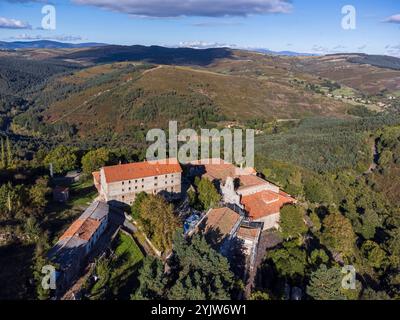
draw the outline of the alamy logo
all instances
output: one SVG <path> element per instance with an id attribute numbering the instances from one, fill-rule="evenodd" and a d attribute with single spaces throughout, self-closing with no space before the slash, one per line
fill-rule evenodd
<path id="1" fill-rule="evenodd" d="M 346 290 L 355 290 L 356 288 L 356 271 L 355 267 L 351 265 L 348 265 L 343 267 L 341 273 L 345 274 L 345 275 L 342 280 L 342 288 Z"/>
<path id="2" fill-rule="evenodd" d="M 44 275 L 41 282 L 42 288 L 45 290 L 55 290 L 56 288 L 56 270 L 54 266 L 48 265 L 44 265 L 41 271 Z"/>
<path id="3" fill-rule="evenodd" d="M 205 159 L 221 159 L 221 146 L 223 143 L 223 149 L 224 161 L 237 164 L 248 167 L 254 167 L 254 142 L 255 130 L 246 129 L 243 137 L 244 130 L 238 129 L 224 129 L 220 131 L 216 129 L 200 129 L 200 135 L 193 129 L 184 129 L 178 132 L 178 125 L 176 121 L 169 121 L 169 127 L 168 142 L 167 135 L 163 129 L 152 129 L 148 131 L 146 138 L 147 142 L 155 142 L 147 149 L 146 158 L 149 161 L 161 162 L 167 158 L 167 150 L 168 152 L 168 158 L 174 158 L 183 164 L 187 164 L 194 160 Z"/>
<path id="4" fill-rule="evenodd" d="M 343 6 L 342 10 L 342 14 L 345 16 L 342 18 L 341 25 L 344 30 L 355 30 L 356 28 L 356 10 L 354 6 L 350 5 L 345 5 L 347 6 Z"/>
<path id="5" fill-rule="evenodd" d="M 43 30 L 56 30 L 56 8 L 52 5 L 44 5 L 42 9 L 42 14 L 45 15 L 42 19 L 41 25 Z"/>

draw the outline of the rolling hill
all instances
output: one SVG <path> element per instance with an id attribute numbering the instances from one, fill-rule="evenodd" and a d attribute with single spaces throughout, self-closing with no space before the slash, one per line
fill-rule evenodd
<path id="1" fill-rule="evenodd" d="M 0 60 L 16 59 L 27 64 L 47 66 L 69 66 L 45 77 L 44 88 L 29 96 L 29 108 L 11 114 L 13 129 L 20 133 L 41 131 L 54 135 L 61 129 L 76 133 L 81 137 L 94 137 L 110 133 L 123 134 L 151 127 L 165 127 L 169 120 L 178 120 L 183 125 L 192 127 L 207 126 L 226 126 L 232 124 L 243 125 L 250 121 L 269 122 L 275 119 L 299 119 L 317 117 L 350 118 L 354 107 L 363 107 L 363 102 L 357 102 L 356 98 L 368 100 L 368 109 L 379 111 L 385 110 L 380 101 L 386 101 L 387 95 L 400 93 L 400 71 L 381 67 L 388 64 L 394 65 L 397 60 L 352 54 L 344 55 L 297 57 L 271 55 L 225 48 L 199 50 L 187 48 L 173 48 L 134 46 L 108 46 L 89 48 L 20 50 L 3 56 Z M 1 87 L 5 87 L 11 72 L 0 79 Z M 364 59 L 362 64 L 356 58 Z M 19 71 L 14 67 L 16 76 Z"/>

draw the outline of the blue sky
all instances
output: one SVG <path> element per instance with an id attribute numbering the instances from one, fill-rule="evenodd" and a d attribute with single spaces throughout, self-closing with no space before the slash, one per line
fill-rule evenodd
<path id="1" fill-rule="evenodd" d="M 43 39 L 62 40 L 72 42 L 101 42 L 114 44 L 175 45 L 194 45 L 198 46 L 233 45 L 238 47 L 259 48 L 267 48 L 273 50 L 288 50 L 302 52 L 327 53 L 338 52 L 362 52 L 400 56 L 400 0 L 394 0 L 290 0 L 118 0 L 63 0 L 57 1 L 35 0 L 0 0 L 0 39 L 5 41 Z M 56 9 L 56 30 L 41 30 L 42 8 L 47 2 L 53 4 Z M 356 30 L 344 30 L 341 25 L 343 16 L 342 7 L 346 5 L 352 5 L 356 10 Z"/>

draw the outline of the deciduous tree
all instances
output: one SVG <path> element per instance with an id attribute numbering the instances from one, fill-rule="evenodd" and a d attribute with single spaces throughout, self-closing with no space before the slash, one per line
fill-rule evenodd
<path id="1" fill-rule="evenodd" d="M 60 145 L 48 153 L 48 154 L 45 158 L 44 162 L 47 167 L 52 163 L 54 173 L 63 173 L 67 171 L 75 169 L 77 160 L 76 153 L 77 149 Z"/>
<path id="2" fill-rule="evenodd" d="M 282 235 L 285 239 L 291 239 L 300 237 L 305 234 L 308 230 L 304 220 L 304 210 L 297 206 L 291 205 L 287 205 L 281 209 L 280 220 L 280 231 Z"/>
<path id="3" fill-rule="evenodd" d="M 199 195 L 199 200 L 202 205 L 204 210 L 207 210 L 217 205 L 221 199 L 221 197 L 216 188 L 212 182 L 205 178 L 203 178 L 198 182 L 197 187 Z"/>
<path id="4" fill-rule="evenodd" d="M 341 254 L 344 256 L 349 257 L 354 254 L 356 237 L 354 232 L 352 228 L 351 222 L 345 217 L 337 212 L 335 212 L 328 215 L 323 221 L 323 229 L 321 237 L 322 242 L 329 248 L 332 252 Z"/>
<path id="5" fill-rule="evenodd" d="M 82 168 L 83 172 L 87 175 L 89 175 L 93 172 L 98 170 L 109 162 L 110 158 L 110 151 L 105 148 L 101 148 L 99 149 L 90 151 L 83 156 L 82 159 Z"/>

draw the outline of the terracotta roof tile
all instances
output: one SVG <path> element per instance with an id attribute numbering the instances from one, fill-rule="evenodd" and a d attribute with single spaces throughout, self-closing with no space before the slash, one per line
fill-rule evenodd
<path id="1" fill-rule="evenodd" d="M 85 219 L 76 219 L 65 232 L 60 238 L 60 240 L 64 240 L 70 238 L 74 236 L 82 226 L 85 221 Z"/>
<path id="2" fill-rule="evenodd" d="M 221 159 L 204 159 L 200 160 L 191 162 L 191 165 L 200 167 L 200 166 L 204 168 L 203 176 L 211 180 L 219 180 L 224 182 L 229 177 L 236 177 L 241 174 L 246 175 L 252 175 L 256 173 L 255 168 L 247 168 L 241 169 L 237 167 L 233 164 L 225 161 Z"/>
<path id="3" fill-rule="evenodd" d="M 108 205 L 100 202 L 94 202 L 78 219 L 73 222 L 60 238 L 59 241 L 68 240 L 72 238 L 78 238 L 85 241 L 89 241 L 93 235 L 99 227 L 104 216 L 104 210 L 108 210 Z"/>
<path id="4" fill-rule="evenodd" d="M 242 175 L 237 177 L 240 179 L 240 185 L 239 189 L 242 189 L 252 187 L 265 185 L 269 185 L 270 183 L 263 179 L 255 175 Z"/>
<path id="5" fill-rule="evenodd" d="M 239 238 L 252 240 L 256 240 L 259 234 L 260 230 L 261 229 L 253 228 L 242 227 L 244 226 L 240 227 L 237 233 L 237 235 Z"/>
<path id="6" fill-rule="evenodd" d="M 277 193 L 270 191 L 263 191 L 251 195 L 242 197 L 241 202 L 244 206 L 250 218 L 255 220 L 274 214 L 279 213 L 281 208 L 286 204 L 293 203 L 296 201 L 294 199 L 283 192 Z"/>
<path id="7" fill-rule="evenodd" d="M 159 162 L 146 162 L 148 161 L 137 163 L 124 164 L 113 166 L 109 166 L 103 168 L 105 176 L 106 182 L 109 183 L 149 177 L 153 176 L 157 176 L 176 173 L 181 173 L 182 169 L 180 165 L 176 159 L 170 159 L 165 162 L 167 163 Z"/>
<path id="8" fill-rule="evenodd" d="M 86 219 L 79 230 L 78 229 L 77 236 L 80 238 L 86 241 L 89 241 L 92 237 L 99 227 L 101 223 L 100 221 L 89 218 L 87 219 Z"/>
<path id="9" fill-rule="evenodd" d="M 232 231 L 235 225 L 239 222 L 240 218 L 241 218 L 239 214 L 228 208 L 224 207 L 225 208 L 212 209 L 207 215 L 201 224 L 200 229 L 205 233 L 214 230 L 218 231 L 222 236 L 229 235 Z"/>

